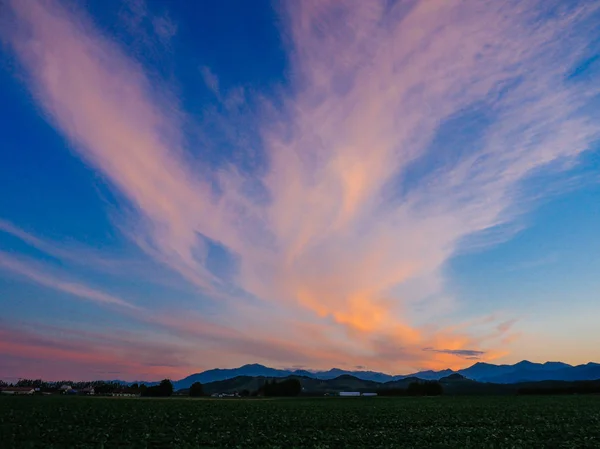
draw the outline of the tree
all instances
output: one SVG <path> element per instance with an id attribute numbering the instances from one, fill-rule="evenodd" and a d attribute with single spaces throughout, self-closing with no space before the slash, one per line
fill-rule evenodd
<path id="1" fill-rule="evenodd" d="M 161 396 L 170 396 L 173 394 L 173 390 L 174 390 L 172 382 L 168 379 L 165 379 L 160 382 L 159 386 L 161 394 Z"/>
<path id="2" fill-rule="evenodd" d="M 122 385 L 118 383 L 114 382 L 100 382 L 94 383 L 94 387 L 96 395 L 110 395 L 117 391 L 122 389 Z"/>
<path id="3" fill-rule="evenodd" d="M 16 387 L 21 387 L 42 388 L 45 384 L 41 379 L 21 379 L 17 382 Z"/>
<path id="4" fill-rule="evenodd" d="M 443 389 L 442 385 L 438 382 L 434 381 L 428 381 L 424 382 L 414 382 L 410 383 L 407 390 L 407 394 L 413 396 L 437 396 L 443 394 Z"/>
<path id="5" fill-rule="evenodd" d="M 146 389 L 141 389 L 141 396 L 162 397 L 167 397 L 173 395 L 173 385 L 169 379 L 163 379 L 158 386 L 153 386 L 145 388 Z"/>
<path id="6" fill-rule="evenodd" d="M 291 378 L 278 382 L 274 379 L 270 382 L 268 381 L 264 384 L 261 391 L 265 396 L 270 397 L 288 397 L 297 396 L 301 393 L 302 388 L 301 384 L 299 380 L 294 378 Z"/>
<path id="7" fill-rule="evenodd" d="M 189 396 L 192 397 L 199 397 L 203 396 L 203 385 L 199 382 L 194 382 L 190 387 L 189 392 Z"/>

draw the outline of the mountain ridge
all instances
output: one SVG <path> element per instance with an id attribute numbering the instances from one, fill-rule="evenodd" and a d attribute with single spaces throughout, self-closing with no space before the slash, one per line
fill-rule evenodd
<path id="1" fill-rule="evenodd" d="M 298 376 L 321 380 L 330 380 L 345 375 L 349 375 L 361 380 L 381 383 L 394 382 L 409 378 L 418 378 L 424 380 L 439 380 L 457 373 L 467 379 L 485 383 L 510 384 L 526 382 L 551 381 L 572 381 L 600 379 L 600 364 L 593 362 L 574 366 L 566 363 L 553 361 L 538 363 L 524 360 L 513 365 L 503 364 L 499 365 L 483 362 L 478 362 L 466 368 L 458 370 L 445 369 L 437 371 L 427 370 L 401 375 L 394 375 L 375 371 L 357 370 L 345 370 L 338 368 L 323 371 L 300 369 L 285 369 L 273 368 L 258 364 L 248 364 L 235 368 L 222 369 L 218 368 L 192 374 L 182 379 L 173 382 L 175 390 L 188 388 L 195 382 L 208 383 L 227 380 L 242 376 L 253 377 L 278 378 L 293 376 Z"/>
<path id="2" fill-rule="evenodd" d="M 600 379 L 592 381 L 547 381 L 506 384 L 484 383 L 469 379 L 456 373 L 436 381 L 442 388 L 443 394 L 451 396 L 479 395 L 560 394 L 600 394 Z M 373 393 L 384 396 L 400 396 L 409 394 L 410 385 L 416 383 L 421 384 L 428 381 L 414 377 L 410 377 L 399 380 L 382 383 L 360 379 L 346 374 L 333 379 L 324 380 L 303 376 L 294 375 L 279 379 L 283 380 L 294 379 L 300 381 L 303 396 L 313 396 L 334 395 L 344 391 L 352 391 L 362 393 Z M 240 376 L 230 379 L 212 382 L 202 385 L 205 395 L 222 394 L 232 394 L 237 393 L 243 396 L 257 394 L 260 389 L 271 378 L 263 377 Z M 189 394 L 189 389 L 179 389 L 176 394 L 185 395 Z"/>

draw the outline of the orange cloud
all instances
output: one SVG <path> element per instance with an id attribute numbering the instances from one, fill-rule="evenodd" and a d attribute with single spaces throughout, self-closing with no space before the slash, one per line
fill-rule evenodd
<path id="1" fill-rule="evenodd" d="M 579 112 L 599 87 L 565 83 L 563 69 L 577 62 L 577 37 L 569 35 L 597 6 L 586 5 L 540 23 L 535 3 L 514 8 L 494 2 L 363 2 L 289 2 L 287 17 L 292 49 L 293 87 L 283 93 L 281 122 L 257 123 L 269 164 L 261 175 L 243 175 L 232 165 L 215 174 L 185 146 L 182 128 L 186 115 L 160 85 L 151 84 L 143 66 L 97 29 L 87 16 L 53 1 L 15 0 L 9 2 L 16 26 L 3 32 L 27 74 L 27 83 L 38 105 L 81 157 L 107 179 L 122 198 L 123 232 L 150 255 L 184 277 L 210 299 L 226 308 L 227 327 L 205 320 L 179 322 L 170 314 L 153 320 L 143 313 L 139 319 L 179 335 L 203 339 L 234 354 L 295 363 L 307 361 L 319 365 L 345 362 L 389 369 L 465 363 L 453 353 L 422 351 L 427 347 L 451 350 L 481 350 L 487 358 L 500 355 L 509 327 L 498 320 L 452 328 L 435 323 L 436 306 L 447 301 L 442 268 L 467 237 L 513 220 L 519 185 L 531 172 L 542 170 L 554 161 L 576 160 L 598 134 L 600 126 Z M 434 143 L 442 124 L 479 105 L 494 116 L 494 123 L 484 130 L 480 144 L 441 150 Z M 43 285 L 98 302 L 126 305 L 121 299 L 71 283 L 57 283 L 20 265 L 0 260 L 3 266 Z M 208 268 L 209 247 L 218 243 L 240 263 L 232 282 Z M 429 326 L 412 320 L 413 307 L 427 300 L 431 308 Z M 206 68 L 205 79 L 217 93 L 218 79 Z M 319 339 L 301 335 L 301 329 L 318 328 Z M 265 195 L 254 195 L 247 183 L 258 184 Z M 428 286 L 426 293 L 410 285 L 415 279 Z M 547 50 L 550 44 L 557 50 L 549 57 Z"/>

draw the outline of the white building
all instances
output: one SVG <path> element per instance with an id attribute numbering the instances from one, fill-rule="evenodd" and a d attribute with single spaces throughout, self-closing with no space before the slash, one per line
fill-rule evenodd
<path id="1" fill-rule="evenodd" d="M 0 393 L 10 395 L 30 395 L 34 394 L 35 390 L 33 387 L 5 387 L 0 389 Z"/>
<path id="2" fill-rule="evenodd" d="M 341 392 L 340 391 L 339 396 L 344 397 L 358 397 L 362 394 L 359 392 Z"/>

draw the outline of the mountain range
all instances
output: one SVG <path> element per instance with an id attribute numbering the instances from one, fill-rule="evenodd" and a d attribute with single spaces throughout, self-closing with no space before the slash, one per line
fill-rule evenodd
<path id="1" fill-rule="evenodd" d="M 491 395 L 538 394 L 581 394 L 600 393 L 600 380 L 590 381 L 544 381 L 503 384 L 480 382 L 466 378 L 460 374 L 455 373 L 435 381 L 442 385 L 443 394 L 453 396 L 476 395 L 476 396 Z M 406 393 L 413 383 L 422 383 L 423 379 L 408 377 L 398 380 L 386 382 L 378 382 L 360 379 L 350 375 L 346 374 L 335 378 L 326 380 L 294 375 L 282 379 L 297 379 L 301 384 L 303 395 L 308 396 L 320 396 L 347 391 L 374 393 L 384 396 L 400 396 Z M 258 391 L 269 379 L 268 377 L 237 376 L 226 380 L 216 381 L 203 384 L 203 390 L 206 395 L 233 393 L 250 394 Z M 184 396 L 190 393 L 188 389 L 179 389 L 176 393 Z"/>
<path id="2" fill-rule="evenodd" d="M 458 373 L 468 379 L 482 383 L 510 384 L 545 381 L 575 381 L 600 379 L 600 364 L 591 362 L 587 364 L 575 366 L 560 362 L 535 363 L 525 360 L 513 365 L 496 365 L 488 363 L 479 362 L 467 368 L 455 371 L 448 369 L 437 371 L 428 370 L 405 375 L 393 375 L 372 371 L 352 371 L 335 368 L 325 371 L 291 370 L 271 368 L 258 364 L 250 364 L 231 369 L 213 369 L 191 375 L 178 381 L 173 382 L 175 390 L 185 389 L 190 387 L 195 381 L 205 384 L 241 377 L 250 378 L 269 378 L 295 376 L 325 381 L 335 379 L 341 376 L 352 376 L 360 380 L 381 383 L 399 381 L 409 378 L 418 378 L 424 380 L 439 380 Z"/>

